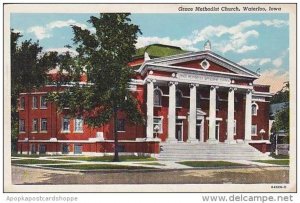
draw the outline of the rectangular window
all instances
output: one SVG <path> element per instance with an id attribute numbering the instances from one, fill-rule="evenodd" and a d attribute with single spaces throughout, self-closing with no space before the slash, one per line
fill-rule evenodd
<path id="1" fill-rule="evenodd" d="M 33 119 L 32 122 L 32 132 L 37 132 L 38 130 L 38 119 Z"/>
<path id="2" fill-rule="evenodd" d="M 251 132 L 252 135 L 257 135 L 257 125 L 252 125 Z"/>
<path id="3" fill-rule="evenodd" d="M 46 109 L 47 107 L 47 105 L 46 96 L 41 96 L 40 103 L 40 108 L 42 109 Z"/>
<path id="4" fill-rule="evenodd" d="M 26 98 L 22 97 L 21 96 L 19 105 L 20 109 L 24 109 L 25 107 L 25 99 Z"/>
<path id="5" fill-rule="evenodd" d="M 41 131 L 46 132 L 47 130 L 47 119 L 46 118 L 42 118 L 41 121 Z"/>
<path id="6" fill-rule="evenodd" d="M 32 109 L 37 109 L 38 107 L 37 102 L 37 98 L 38 97 L 34 96 L 32 98 Z"/>
<path id="7" fill-rule="evenodd" d="M 62 131 L 65 132 L 70 132 L 70 119 L 65 117 L 64 119 L 63 117 L 62 124 Z"/>
<path id="8" fill-rule="evenodd" d="M 75 119 L 74 122 L 75 122 L 74 129 L 75 132 L 83 132 L 83 119 L 79 117 Z"/>
<path id="9" fill-rule="evenodd" d="M 118 119 L 117 122 L 117 131 L 120 132 L 124 132 L 125 130 L 125 119 Z"/>
<path id="10" fill-rule="evenodd" d="M 19 122 L 19 132 L 25 132 L 25 120 L 24 119 L 20 119 Z"/>
<path id="11" fill-rule="evenodd" d="M 163 133 L 162 122 L 162 117 L 154 117 L 153 121 L 153 125 L 154 133 Z"/>

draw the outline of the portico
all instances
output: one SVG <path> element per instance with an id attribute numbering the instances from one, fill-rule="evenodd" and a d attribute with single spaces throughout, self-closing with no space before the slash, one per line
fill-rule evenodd
<path id="1" fill-rule="evenodd" d="M 246 141 L 251 140 L 251 114 L 252 86 L 238 88 L 234 85 L 227 84 L 223 86 L 220 82 L 218 85 L 205 85 L 202 83 L 198 83 L 194 81 L 192 84 L 189 80 L 181 81 L 176 77 L 172 77 L 167 80 L 162 80 L 161 78 L 154 75 L 149 75 L 147 81 L 147 91 L 153 91 L 147 93 L 147 139 L 153 138 L 153 116 L 158 116 L 153 114 L 153 108 L 159 108 L 154 106 L 154 96 L 153 92 L 155 87 L 162 92 L 161 99 L 168 99 L 167 116 L 164 120 L 167 120 L 167 139 L 164 141 L 171 142 L 183 141 L 177 138 L 176 124 L 179 116 L 177 110 L 179 108 L 176 104 L 177 99 L 176 96 L 176 92 L 182 89 L 189 89 L 189 92 L 185 91 L 183 96 L 185 101 L 189 103 L 187 111 L 182 116 L 187 118 L 187 126 L 188 130 L 186 142 L 205 142 L 214 144 L 220 142 L 216 133 L 221 130 L 218 125 L 222 125 L 226 122 L 226 138 L 225 143 L 232 144 L 237 143 L 234 137 L 235 127 L 235 96 L 236 92 L 243 97 L 245 113 L 244 120 L 246 124 L 245 127 L 244 140 Z M 227 109 L 217 109 L 217 102 L 226 102 Z M 217 113 L 226 110 L 226 118 L 222 119 L 217 117 Z M 202 109 L 202 103 L 208 103 L 208 111 L 206 114 Z M 201 91 L 205 91 L 209 93 L 209 97 L 201 99 Z M 199 111 L 202 111 L 202 119 L 199 119 Z M 159 88 L 163 87 L 169 91 L 164 92 Z M 223 95 L 223 98 L 219 98 L 219 93 Z M 216 76 L 213 80 L 218 80 Z M 200 127 L 197 128 L 197 122 Z M 207 126 L 208 130 L 204 130 Z M 219 127 L 219 131 L 215 129 Z M 198 128 L 200 132 L 196 132 Z M 204 135 L 206 131 L 207 136 Z"/>

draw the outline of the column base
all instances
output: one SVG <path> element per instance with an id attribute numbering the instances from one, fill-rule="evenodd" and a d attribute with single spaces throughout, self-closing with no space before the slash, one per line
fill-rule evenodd
<path id="1" fill-rule="evenodd" d="M 160 143 L 161 139 L 159 138 L 146 138 L 145 141 L 159 141 Z"/>
<path id="2" fill-rule="evenodd" d="M 167 138 L 166 142 L 169 143 L 178 143 L 178 140 L 174 138 Z"/>
<path id="3" fill-rule="evenodd" d="M 249 139 L 245 140 L 247 139 L 243 140 L 245 144 L 246 142 L 247 144 L 253 140 L 247 140 Z"/>
<path id="4" fill-rule="evenodd" d="M 207 142 L 209 144 L 218 144 L 220 142 L 218 140 L 214 139 L 208 139 Z"/>
<path id="5" fill-rule="evenodd" d="M 228 144 L 237 144 L 237 141 L 235 140 L 225 140 L 225 143 Z"/>
<path id="6" fill-rule="evenodd" d="M 199 140 L 195 139 L 190 139 L 192 140 L 188 140 L 185 142 L 192 143 L 199 143 Z"/>

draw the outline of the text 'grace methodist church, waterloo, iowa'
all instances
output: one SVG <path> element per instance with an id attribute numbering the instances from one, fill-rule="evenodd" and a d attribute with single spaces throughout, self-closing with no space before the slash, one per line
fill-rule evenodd
<path id="1" fill-rule="evenodd" d="M 254 81 L 259 78 L 259 74 L 251 71 L 213 52 L 209 41 L 206 41 L 203 51 L 191 52 L 185 51 L 178 47 L 156 44 L 138 49 L 129 67 L 135 69 L 135 75 L 130 84 L 130 91 L 136 97 L 146 119 L 146 124 L 135 125 L 130 123 L 121 111 L 118 115 L 118 122 L 119 151 L 123 154 L 130 154 L 154 156 L 166 160 L 170 160 L 182 157 L 184 159 L 241 159 L 266 158 L 270 147 L 269 136 L 269 101 L 272 95 L 269 91 L 269 86 L 255 84 Z M 57 87 L 50 84 L 29 93 L 21 93 L 19 100 L 19 122 L 18 153 L 61 154 L 76 154 L 103 155 L 114 154 L 113 121 L 98 128 L 89 128 L 81 117 L 73 118 L 69 117 L 63 112 L 58 112 L 55 104 L 47 101 L 46 96 L 49 91 L 57 91 Z M 81 79 L 86 83 L 86 76 Z M 49 74 L 56 74 L 52 70 Z"/>

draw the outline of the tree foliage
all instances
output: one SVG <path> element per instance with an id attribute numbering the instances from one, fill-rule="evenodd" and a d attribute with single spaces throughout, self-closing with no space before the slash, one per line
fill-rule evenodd
<path id="1" fill-rule="evenodd" d="M 285 82 L 283 88 L 275 94 L 272 98 L 270 102 L 272 104 L 285 102 L 289 102 L 289 82 Z"/>
<path id="2" fill-rule="evenodd" d="M 275 117 L 274 123 L 273 123 L 271 131 L 274 133 L 276 133 L 280 131 L 286 132 L 287 134 L 287 135 L 284 142 L 289 143 L 289 128 L 290 124 L 289 119 L 289 114 L 290 110 L 289 105 L 289 82 L 285 83 L 283 88 L 273 96 L 275 97 L 273 100 L 273 102 L 280 103 L 282 102 L 286 102 L 285 106 L 280 111 L 276 112 Z"/>
<path id="3" fill-rule="evenodd" d="M 115 160 L 118 160 L 118 142 L 116 129 L 117 113 L 121 111 L 126 113 L 127 117 L 132 123 L 142 122 L 142 115 L 138 107 L 138 103 L 129 90 L 129 83 L 134 73 L 132 69 L 127 66 L 135 52 L 135 45 L 137 41 L 137 36 L 140 31 L 137 25 L 132 24 L 128 13 L 113 14 L 101 14 L 97 17 L 91 16 L 89 22 L 95 30 L 95 32 L 76 26 L 72 26 L 74 35 L 73 41 L 78 55 L 72 56 L 68 53 L 61 57 L 58 85 L 72 82 L 72 86 L 68 86 L 63 92 L 53 93 L 48 97 L 57 103 L 58 107 L 62 110 L 68 106 L 68 114 L 72 116 L 82 116 L 87 124 L 92 127 L 99 127 L 113 119 L 114 123 L 115 149 Z M 86 75 L 88 83 L 83 85 L 80 81 L 82 75 Z"/>
<path id="4" fill-rule="evenodd" d="M 20 43 L 19 40 L 22 36 L 20 33 L 16 32 L 12 29 L 11 32 L 11 115 L 12 127 L 11 125 L 12 133 L 12 140 L 15 141 L 17 140 L 18 128 L 18 100 L 20 92 L 29 92 L 33 90 L 31 89 L 37 88 L 45 84 L 48 80 L 47 76 L 47 72 L 52 68 L 56 66 L 57 60 L 57 52 L 51 52 L 43 53 L 43 49 L 39 44 L 39 42 L 32 42 L 32 40 L 26 40 Z"/>

